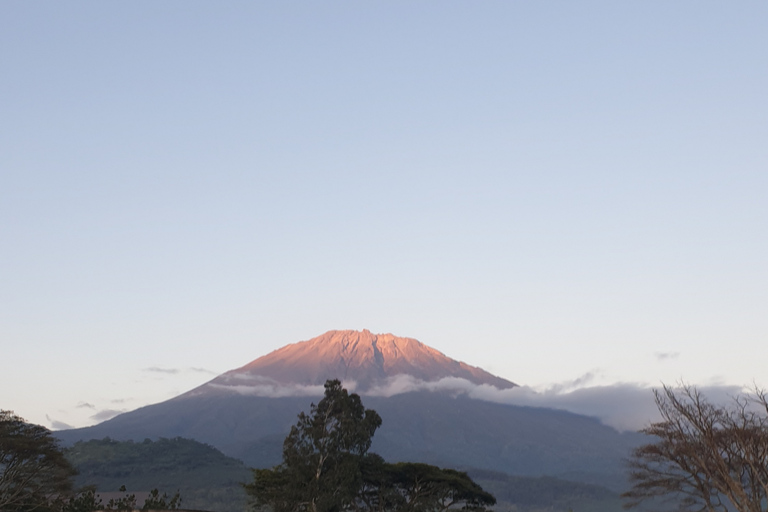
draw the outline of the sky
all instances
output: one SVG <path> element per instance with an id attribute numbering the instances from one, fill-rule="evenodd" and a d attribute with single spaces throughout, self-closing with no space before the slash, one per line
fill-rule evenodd
<path id="1" fill-rule="evenodd" d="M 310 339 L 332 329 L 361 329 L 413 337 L 455 358 L 551 396 L 600 389 L 640 389 L 681 381 L 708 387 L 767 385 L 768 325 L 768 4 L 761 1 L 543 1 L 184 2 L 2 2 L 0 12 L 0 406 L 46 427 L 86 426 L 121 412 L 170 398 L 289 343 Z"/>

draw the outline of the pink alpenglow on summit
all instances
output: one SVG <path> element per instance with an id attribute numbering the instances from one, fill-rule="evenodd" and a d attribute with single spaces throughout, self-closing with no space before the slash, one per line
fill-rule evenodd
<path id="1" fill-rule="evenodd" d="M 310 340 L 291 344 L 265 355 L 238 369 L 230 371 L 189 393 L 195 395 L 218 391 L 226 391 L 265 396 L 279 396 L 321 394 L 326 379 L 339 379 L 350 389 L 363 394 L 396 394 L 398 387 L 412 389 L 415 384 L 433 387 L 441 382 L 462 380 L 477 385 L 486 385 L 501 389 L 514 388 L 516 384 L 473 366 L 451 359 L 440 352 L 414 339 L 395 336 L 391 334 L 374 334 L 367 330 L 359 331 L 346 330 L 328 332 Z"/>

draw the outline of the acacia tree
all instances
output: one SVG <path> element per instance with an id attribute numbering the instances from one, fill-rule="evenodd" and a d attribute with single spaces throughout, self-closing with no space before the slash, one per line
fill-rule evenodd
<path id="1" fill-rule="evenodd" d="M 654 391 L 657 406 L 663 419 L 640 432 L 658 438 L 657 442 L 639 447 L 634 451 L 630 461 L 632 489 L 623 495 L 627 500 L 627 508 L 652 498 L 658 498 L 677 501 L 681 510 L 716 512 L 765 512 L 768 508 L 768 397 L 761 389 L 751 396 L 736 396 L 728 406 L 718 406 L 707 401 L 695 387 L 683 385 L 679 390 L 669 387 Z"/>
<path id="2" fill-rule="evenodd" d="M 378 455 L 372 454 L 366 457 L 363 468 L 364 485 L 357 502 L 356 510 L 375 512 L 444 512 L 453 508 L 461 508 L 462 510 L 483 511 L 496 503 L 496 499 L 473 481 L 466 473 L 451 469 L 440 468 L 429 464 L 404 462 L 392 464 L 384 462 Z"/>
<path id="3" fill-rule="evenodd" d="M 48 429 L 41 426 L 28 423 L 10 411 L 1 410 L 0 415 L 0 511 L 35 511 L 49 509 L 53 502 L 70 494 L 75 471 L 65 458 L 56 440 Z"/>

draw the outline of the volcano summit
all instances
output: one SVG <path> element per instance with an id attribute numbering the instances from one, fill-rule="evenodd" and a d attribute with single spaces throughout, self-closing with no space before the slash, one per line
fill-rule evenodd
<path id="1" fill-rule="evenodd" d="M 367 330 L 359 331 L 331 331 L 312 339 L 288 345 L 253 361 L 240 368 L 232 370 L 189 392 L 190 396 L 226 391 L 247 395 L 268 396 L 282 396 L 293 394 L 300 389 L 307 391 L 316 388 L 316 394 L 322 394 L 323 383 L 329 379 L 339 379 L 349 388 L 360 393 L 379 394 L 396 379 L 405 376 L 424 382 L 434 382 L 447 378 L 463 379 L 477 385 L 490 385 L 500 389 L 516 387 L 515 383 L 493 375 L 481 369 L 452 359 L 412 338 L 398 337 L 391 334 L 374 334 Z"/>

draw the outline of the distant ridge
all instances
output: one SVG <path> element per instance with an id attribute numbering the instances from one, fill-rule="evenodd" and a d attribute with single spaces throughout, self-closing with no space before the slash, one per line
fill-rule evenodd
<path id="1" fill-rule="evenodd" d="M 228 388 L 243 390 L 251 386 L 321 386 L 328 379 L 337 378 L 348 383 L 354 383 L 354 390 L 358 392 L 369 391 L 395 377 L 405 375 L 421 381 L 432 382 L 445 378 L 461 378 L 475 384 L 486 384 L 501 389 L 516 387 L 515 383 L 493 375 L 481 369 L 453 359 L 413 338 L 398 337 L 392 334 L 374 334 L 369 331 L 333 330 L 306 341 L 291 344 L 274 351 L 239 368 L 225 373 L 188 394 L 197 395 Z"/>

